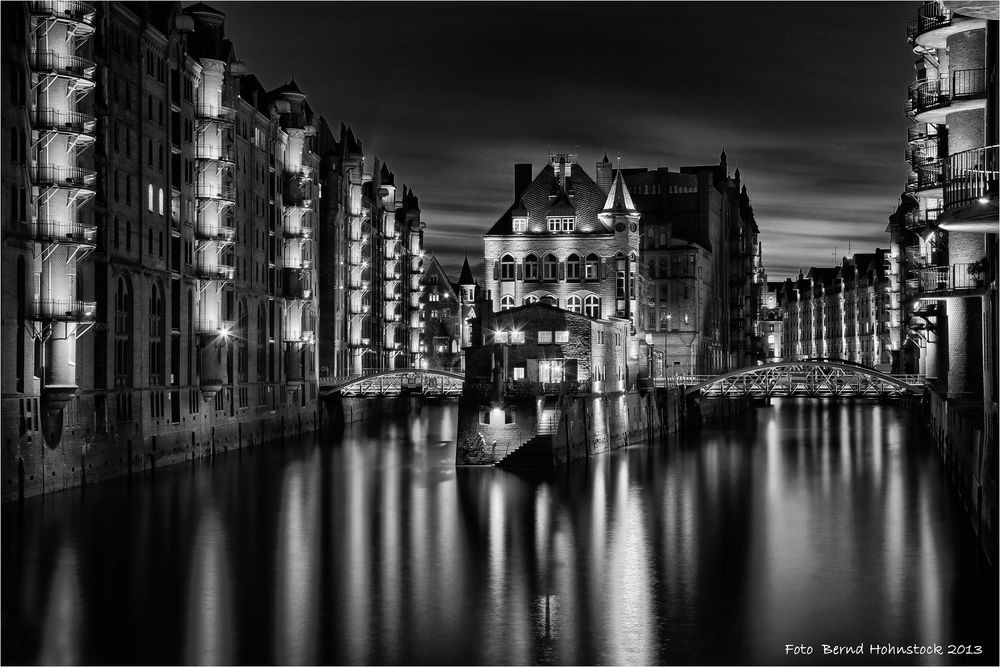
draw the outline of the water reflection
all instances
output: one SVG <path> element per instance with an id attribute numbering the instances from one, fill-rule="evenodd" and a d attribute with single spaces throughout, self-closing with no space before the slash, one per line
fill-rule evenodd
<path id="1" fill-rule="evenodd" d="M 134 662 L 334 664 L 537 664 L 794 663 L 783 651 L 786 643 L 983 643 L 983 664 L 996 662 L 996 585 L 943 481 L 940 466 L 905 413 L 892 406 L 785 401 L 727 424 L 654 445 L 619 450 L 543 478 L 491 469 L 454 469 L 455 405 L 429 405 L 405 418 L 353 425 L 339 431 L 157 472 L 156 480 L 120 480 L 3 509 L 3 663 Z"/>

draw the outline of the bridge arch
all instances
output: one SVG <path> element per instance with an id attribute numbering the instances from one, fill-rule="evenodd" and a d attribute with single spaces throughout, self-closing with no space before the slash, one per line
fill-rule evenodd
<path id="1" fill-rule="evenodd" d="M 457 396 L 461 393 L 464 383 L 464 374 L 440 369 L 401 368 L 360 376 L 332 379 L 320 379 L 321 396 L 336 394 L 343 396 L 390 396 L 408 393 L 443 396 Z"/>
<path id="2" fill-rule="evenodd" d="M 887 397 L 921 393 L 923 388 L 923 377 L 913 375 L 902 376 L 886 374 L 864 366 L 832 361 L 800 361 L 796 362 L 774 362 L 742 368 L 711 377 L 696 377 L 697 383 L 687 386 L 684 394 L 711 397 L 728 397 L 733 398 L 749 396 L 760 397 Z"/>

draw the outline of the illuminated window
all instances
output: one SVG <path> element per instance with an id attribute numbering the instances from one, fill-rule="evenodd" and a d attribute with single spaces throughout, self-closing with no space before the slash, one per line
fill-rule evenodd
<path id="1" fill-rule="evenodd" d="M 513 232 L 527 232 L 527 218 L 513 218 Z"/>
<path id="2" fill-rule="evenodd" d="M 588 295 L 584 302 L 584 313 L 587 317 L 596 318 L 600 318 L 600 299 L 595 295 Z"/>
<path id="3" fill-rule="evenodd" d="M 584 266 L 584 278 L 589 281 L 598 279 L 598 272 L 600 259 L 596 254 L 592 253 L 587 255 Z"/>
<path id="4" fill-rule="evenodd" d="M 567 329 L 562 331 L 554 331 L 554 342 L 559 343 L 569 343 L 569 333 Z"/>
<path id="5" fill-rule="evenodd" d="M 514 297 L 510 295 L 506 295 L 501 298 L 500 305 L 501 311 L 512 309 L 514 306 Z"/>
<path id="6" fill-rule="evenodd" d="M 158 198 L 159 196 L 158 203 L 159 207 L 158 209 L 159 215 L 163 216 L 165 208 L 164 191 L 161 187 L 158 192 Z"/>
<path id="7" fill-rule="evenodd" d="M 539 381 L 546 383 L 556 383 L 561 382 L 565 379 L 564 370 L 564 362 L 560 359 L 555 360 L 539 360 Z"/>
<path id="8" fill-rule="evenodd" d="M 561 219 L 556 217 L 548 217 L 547 222 L 548 232 L 559 232 L 561 225 Z"/>
<path id="9" fill-rule="evenodd" d="M 154 209 L 154 188 L 151 183 L 148 187 L 148 211 L 152 212 Z"/>
<path id="10" fill-rule="evenodd" d="M 562 218 L 561 223 L 561 231 L 568 232 L 574 231 L 575 227 L 575 218 L 571 217 L 566 218 Z"/>
<path id="11" fill-rule="evenodd" d="M 581 313 L 583 310 L 583 302 L 580 296 L 576 295 L 571 295 L 567 301 L 567 310 L 576 313 Z"/>
<path id="12" fill-rule="evenodd" d="M 525 367 L 521 366 L 518 366 L 513 368 L 513 376 L 514 380 L 521 380 L 525 378 Z"/>
<path id="13" fill-rule="evenodd" d="M 552 331 L 539 331 L 537 335 L 537 339 L 539 344 L 548 344 L 552 343 Z"/>
<path id="14" fill-rule="evenodd" d="M 494 333 L 494 343 L 507 343 L 509 339 L 509 334 L 505 331 L 499 331 Z"/>
<path id="15" fill-rule="evenodd" d="M 526 305 L 539 302 L 539 298 L 535 295 L 527 295 L 523 300 L 523 304 Z"/>
<path id="16" fill-rule="evenodd" d="M 523 344 L 525 341 L 525 335 L 523 331 L 515 331 L 510 333 L 510 342 L 516 344 Z"/>

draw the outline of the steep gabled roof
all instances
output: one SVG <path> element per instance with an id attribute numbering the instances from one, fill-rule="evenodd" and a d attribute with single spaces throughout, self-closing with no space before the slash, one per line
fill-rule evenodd
<path id="1" fill-rule="evenodd" d="M 466 257 L 463 264 L 458 283 L 460 285 L 474 285 L 475 281 L 473 277 L 470 265 L 467 257 Z"/>
<path id="2" fill-rule="evenodd" d="M 522 194 L 519 202 L 512 204 L 484 236 L 499 236 L 512 234 L 512 213 L 520 204 L 526 209 L 528 220 L 528 233 L 543 234 L 548 233 L 546 219 L 553 204 L 560 196 L 560 183 L 551 163 L 547 163 Z M 606 198 L 597 185 L 579 164 L 574 163 L 571 168 L 566 195 L 574 210 L 576 217 L 575 234 L 609 234 L 614 232 L 597 217 L 603 208 Z"/>

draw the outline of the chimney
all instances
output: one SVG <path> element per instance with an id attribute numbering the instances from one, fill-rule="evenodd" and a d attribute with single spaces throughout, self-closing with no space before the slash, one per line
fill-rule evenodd
<path id="1" fill-rule="evenodd" d="M 514 165 L 514 202 L 520 200 L 523 194 L 530 184 L 532 180 L 531 175 L 533 166 L 529 163 L 519 163 Z"/>

